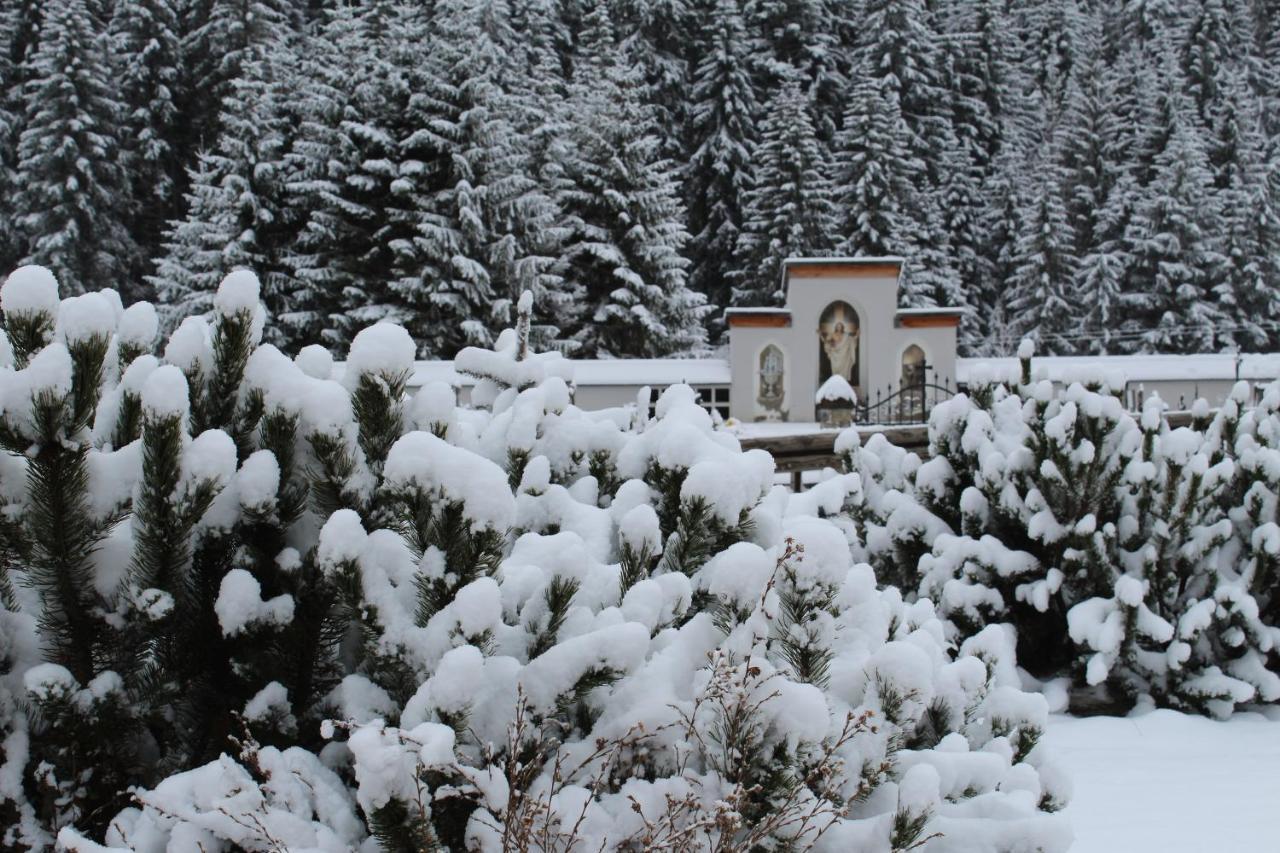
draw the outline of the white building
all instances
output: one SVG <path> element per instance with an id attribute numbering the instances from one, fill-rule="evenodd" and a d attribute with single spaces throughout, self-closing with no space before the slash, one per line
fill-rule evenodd
<path id="1" fill-rule="evenodd" d="M 919 394 L 903 396 L 898 392 L 931 383 L 946 388 L 955 388 L 957 331 L 962 311 L 952 308 L 900 309 L 898 289 L 903 262 L 899 257 L 880 258 L 800 258 L 785 260 L 782 271 L 785 302 L 782 308 L 729 309 L 726 314 L 729 329 L 730 413 L 738 421 L 824 421 L 825 410 L 814 403 L 817 389 L 830 375 L 841 375 L 853 387 L 861 403 L 872 406 L 889 399 L 890 407 L 919 411 Z"/>
<path id="2" fill-rule="evenodd" d="M 707 409 L 745 423 L 790 421 L 798 424 L 822 422 L 825 412 L 814 403 L 817 389 L 833 372 L 844 376 L 859 395 L 861 422 L 918 421 L 930 402 L 969 382 L 979 364 L 986 364 L 1003 374 L 1018 375 L 1017 359 L 958 358 L 956 344 L 961 312 L 956 308 L 904 309 L 897 307 L 902 258 L 798 258 L 785 261 L 782 272 L 785 301 L 783 307 L 728 309 L 728 358 L 587 360 L 574 362 L 575 402 L 586 409 L 603 409 L 635 403 L 641 388 L 650 387 L 652 400 L 666 386 L 683 382 L 695 388 Z M 1259 387 L 1280 378 L 1280 354 L 1227 354 L 1043 357 L 1033 358 L 1033 373 L 1062 385 L 1107 374 L 1123 376 L 1125 403 L 1136 410 L 1148 395 L 1157 394 L 1175 409 L 1188 408 L 1197 397 L 1219 406 L 1235 382 L 1244 378 Z M 438 379 L 458 388 L 460 402 L 468 402 L 471 380 L 455 372 L 451 361 L 418 361 L 410 387 Z"/>

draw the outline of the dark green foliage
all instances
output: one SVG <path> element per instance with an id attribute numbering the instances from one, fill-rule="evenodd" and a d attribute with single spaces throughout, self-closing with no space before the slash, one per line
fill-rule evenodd
<path id="1" fill-rule="evenodd" d="M 352 395 L 352 406 L 359 429 L 359 444 L 364 453 L 366 462 L 375 474 L 380 473 L 388 452 L 395 441 L 403 432 L 403 399 L 409 375 L 406 371 L 399 374 L 361 374 Z"/>
<path id="2" fill-rule="evenodd" d="M 820 617 L 823 612 L 830 613 L 834 602 L 835 594 L 834 590 L 820 592 L 817 598 L 797 592 L 793 582 L 783 584 L 780 597 L 782 608 L 779 621 L 779 643 L 783 657 L 790 664 L 796 680 L 822 687 L 826 686 L 829 676 L 829 668 L 833 658 L 832 650 L 822 645 L 818 639 L 809 634 L 808 630 Z"/>
<path id="3" fill-rule="evenodd" d="M 52 658 L 66 666 L 79 681 L 86 683 L 98 673 L 96 660 L 102 646 L 104 627 L 94 615 L 96 602 L 92 589 L 92 571 L 89 562 L 98 534 L 91 523 L 87 505 L 88 477 L 85 460 L 87 448 L 69 451 L 56 445 L 46 445 L 30 462 L 28 470 L 29 495 L 25 535 L 30 543 L 27 566 L 27 582 L 39 592 L 42 601 L 41 630 L 53 645 Z M 48 410 L 48 406 L 38 404 L 38 408 Z"/>
<path id="4" fill-rule="evenodd" d="M 5 329 L 14 351 L 15 365 L 19 368 L 25 367 L 30 358 L 52 340 L 55 322 L 55 316 L 45 312 L 30 313 L 26 312 L 11 312 L 5 316 Z"/>
<path id="5" fill-rule="evenodd" d="M 369 818 L 371 832 L 386 853 L 433 853 L 444 849 L 437 840 L 425 807 L 420 804 L 409 805 L 394 797 L 384 806 L 376 810 Z"/>
<path id="6" fill-rule="evenodd" d="M 576 579 L 557 576 L 551 580 L 543 594 L 546 612 L 538 625 L 533 639 L 528 647 L 528 657 L 531 661 L 553 646 L 574 597 L 578 591 L 580 584 Z"/>
<path id="7" fill-rule="evenodd" d="M 143 439 L 143 480 L 133 507 L 133 513 L 137 523 L 136 537 L 138 545 L 130 572 L 133 585 L 139 590 L 156 589 L 177 591 L 179 582 L 190 557 L 190 544 L 186 534 L 197 515 L 179 512 L 171 501 L 172 490 L 180 475 L 183 428 L 181 417 L 150 414 L 144 416 Z M 202 513 L 214 496 L 207 493 L 199 508 Z"/>
<path id="8" fill-rule="evenodd" d="M 113 673 L 95 683 L 92 690 L 80 689 L 81 684 L 47 686 L 30 701 L 33 740 L 45 763 L 36 778 L 40 799 L 53 813 L 45 816 L 54 825 L 73 823 L 96 833 L 102 832 L 117 811 L 129 802 L 126 785 L 136 776 L 136 721 L 131 715 L 127 698 Z"/>
<path id="9" fill-rule="evenodd" d="M 121 395 L 115 428 L 112 433 L 111 440 L 112 446 L 116 448 L 123 447 L 140 437 L 142 429 L 142 402 L 140 394 L 126 390 Z"/>
<path id="10" fill-rule="evenodd" d="M 930 809 L 919 813 L 914 813 L 904 810 L 895 812 L 890 834 L 890 842 L 892 853 L 902 853 L 917 849 L 923 845 L 927 839 L 922 837 L 926 826 L 933 813 Z"/>
<path id="11" fill-rule="evenodd" d="M 658 555 L 650 552 L 650 548 L 645 544 L 637 549 L 629 542 L 624 541 L 621 546 L 619 556 L 620 566 L 619 589 L 619 603 L 625 597 L 627 590 L 650 575 L 655 564 Z"/>
<path id="12" fill-rule="evenodd" d="M 418 624 L 425 625 L 432 616 L 452 600 L 457 590 L 478 578 L 493 574 L 501 558 L 505 534 L 486 528 L 476 530 L 469 520 L 461 503 L 414 488 L 385 495 L 389 508 L 395 516 L 409 546 L 423 563 L 418 574 Z"/>
<path id="13" fill-rule="evenodd" d="M 678 571 L 691 575 L 711 557 L 731 544 L 749 537 L 751 522 L 744 511 L 737 525 L 727 526 L 715 514 L 711 507 L 700 497 L 689 501 L 680 503 L 673 530 L 664 549 L 662 563 L 667 570 Z"/>
<path id="14" fill-rule="evenodd" d="M 232 428 L 239 390 L 249 356 L 256 344 L 252 330 L 254 320 L 252 311 L 243 309 L 231 314 L 220 313 L 213 327 L 212 345 L 213 367 L 201 399 L 204 405 L 193 411 L 192 432 L 197 433 L 210 428 L 221 428 L 233 434 L 239 446 L 244 446 L 246 437 Z"/>

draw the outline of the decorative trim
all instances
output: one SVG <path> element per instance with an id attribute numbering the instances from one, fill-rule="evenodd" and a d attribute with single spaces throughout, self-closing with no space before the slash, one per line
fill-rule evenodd
<path id="1" fill-rule="evenodd" d="M 786 266 L 788 279 L 866 278 L 873 277 L 890 277 L 896 279 L 900 271 L 900 265 L 893 263 L 864 263 L 834 262 L 829 264 L 815 263 L 794 264 Z"/>
<path id="2" fill-rule="evenodd" d="M 729 327 L 766 328 L 788 328 L 792 325 L 790 311 L 781 311 L 774 313 L 755 312 L 749 313 L 726 313 L 726 319 Z"/>
<path id="3" fill-rule="evenodd" d="M 902 328 L 921 328 L 958 327 L 961 317 L 959 313 L 947 313 L 925 314 L 918 313 L 916 314 L 900 314 L 895 317 L 895 326 Z"/>

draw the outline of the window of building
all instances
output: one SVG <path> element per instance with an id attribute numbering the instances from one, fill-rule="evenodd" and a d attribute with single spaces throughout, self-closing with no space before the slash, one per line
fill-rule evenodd
<path id="1" fill-rule="evenodd" d="M 726 386 L 693 386 L 696 393 L 699 405 L 713 415 L 718 415 L 720 419 L 725 420 L 729 418 L 730 396 L 730 388 Z M 649 412 L 649 418 L 656 417 L 655 405 L 657 401 L 667 386 L 651 386 Z"/>

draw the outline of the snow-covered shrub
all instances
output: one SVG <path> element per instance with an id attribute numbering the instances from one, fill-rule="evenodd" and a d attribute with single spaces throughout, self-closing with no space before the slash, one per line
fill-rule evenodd
<path id="1" fill-rule="evenodd" d="M 873 440 L 861 448 L 852 432 L 842 440 L 846 463 L 860 483 L 845 512 L 863 530 L 867 558 L 885 576 L 937 604 L 952 640 L 962 640 L 997 622 L 1016 625 L 1020 662 L 1038 677 L 1072 675 L 1080 686 L 1106 685 L 1112 698 L 1133 701 L 1144 694 L 1163 704 L 1222 715 L 1247 702 L 1280 700 L 1280 590 L 1276 570 L 1280 465 L 1280 388 L 1268 389 L 1257 405 L 1250 406 L 1251 388 L 1241 382 L 1218 414 L 1198 403 L 1191 426 L 1170 427 L 1159 399 L 1152 396 L 1135 418 L 1118 399 L 1122 382 L 1099 375 L 1056 388 L 1046 380 L 1033 380 L 1027 355 L 1020 378 L 979 374 L 967 393 L 936 406 L 930 417 L 928 461 Z"/>
<path id="2" fill-rule="evenodd" d="M 457 368 L 482 378 L 469 409 L 457 407 L 449 387 L 429 384 L 410 396 L 413 344 L 399 327 L 382 323 L 357 334 L 342 369 L 314 350 L 291 358 L 265 344 L 255 279 L 246 272 L 227 277 L 210 316 L 184 321 L 157 358 L 146 311 L 57 299 L 44 273 L 23 269 L 0 292 L 21 327 L 0 368 L 0 536 L 5 555 L 0 617 L 3 846 L 76 850 L 646 850 L 860 849 L 1065 850 L 1070 833 L 1055 812 L 1069 792 L 1037 741 L 1048 716 L 1044 699 L 1019 691 L 1011 634 L 993 625 L 953 649 L 932 603 L 878 585 L 848 512 L 860 495 L 857 475 L 796 497 L 772 487 L 773 461 L 716 428 L 685 385 L 666 390 L 651 422 L 640 408 L 588 413 L 573 405 L 570 364 L 527 349 L 528 304 L 492 350 L 465 350 Z"/>

